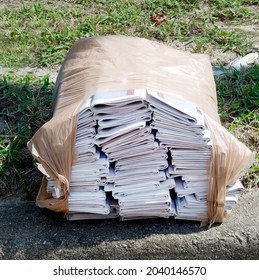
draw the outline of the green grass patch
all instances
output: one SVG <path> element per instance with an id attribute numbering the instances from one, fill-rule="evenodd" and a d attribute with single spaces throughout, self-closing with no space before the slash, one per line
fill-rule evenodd
<path id="1" fill-rule="evenodd" d="M 98 0 L 96 1 L 57 1 L 56 5 L 36 1 L 13 9 L 0 9 L 0 43 L 2 47 L 0 51 L 0 65 L 9 67 L 29 65 L 46 66 L 58 64 L 62 62 L 67 51 L 75 41 L 81 38 L 98 35 L 118 34 L 143 37 L 158 40 L 166 43 L 178 40 L 186 44 L 194 43 L 193 51 L 197 52 L 210 50 L 212 46 L 225 51 L 230 50 L 242 55 L 246 53 L 253 41 L 246 39 L 246 33 L 238 31 L 223 29 L 222 25 L 240 24 L 257 19 L 258 15 L 246 7 L 257 3 L 257 1 L 206 1 L 202 3 L 197 0 L 182 1 L 170 0 L 134 0 L 106 1 Z M 151 17 L 156 14 L 165 16 L 164 24 L 157 24 Z"/>
<path id="2" fill-rule="evenodd" d="M 16 78 L 12 73 L 5 76 L 0 76 L 0 179 L 0 195 L 12 191 L 16 191 L 20 188 L 23 190 L 30 189 L 39 177 L 35 175 L 36 168 L 33 165 L 32 159 L 26 145 L 29 140 L 40 126 L 44 124 L 51 116 L 51 90 L 53 85 L 49 83 L 48 76 L 41 79 L 35 79 L 30 73 L 21 78 Z"/>
<path id="3" fill-rule="evenodd" d="M 256 153 L 256 161 L 252 167 L 248 170 L 243 179 L 244 184 L 248 187 L 259 185 L 259 66 L 256 65 L 251 68 L 240 72 L 236 71 L 232 73 L 227 73 L 225 77 L 217 80 L 216 81 L 218 96 L 218 103 L 221 120 L 231 133 L 235 135 L 240 141 L 247 145 L 250 149 Z"/>
<path id="4" fill-rule="evenodd" d="M 255 115 L 258 110 L 259 106 L 259 66 L 255 65 L 251 68 L 240 72 L 236 71 L 227 73 L 225 77 L 217 80 L 217 88 L 219 107 L 220 114 L 223 122 L 229 122 L 231 123 L 238 118 L 244 119 L 248 116 L 249 119 L 253 118 L 253 111 Z"/>

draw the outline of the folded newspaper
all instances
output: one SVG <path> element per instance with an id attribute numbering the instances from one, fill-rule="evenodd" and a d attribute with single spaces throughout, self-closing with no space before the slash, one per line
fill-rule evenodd
<path id="1" fill-rule="evenodd" d="M 107 36 L 90 38 L 78 41 L 69 52 L 61 68 L 55 87 L 53 118 L 39 129 L 28 144 L 29 149 L 38 163 L 39 169 L 45 176 L 37 198 L 37 205 L 64 213 L 68 220 L 118 218 L 123 221 L 127 220 L 160 217 L 202 221 L 206 223 L 221 222 L 236 204 L 243 187 L 239 180 L 242 170 L 249 167 L 255 158 L 252 152 L 236 139 L 220 125 L 217 109 L 216 94 L 211 65 L 207 56 L 181 52 L 149 40 L 119 36 Z"/>

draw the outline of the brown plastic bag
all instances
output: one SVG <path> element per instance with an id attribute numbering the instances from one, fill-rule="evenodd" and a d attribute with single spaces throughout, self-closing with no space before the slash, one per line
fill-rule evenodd
<path id="1" fill-rule="evenodd" d="M 43 173 L 47 174 L 59 182 L 64 191 L 65 195 L 62 199 L 53 199 L 46 193 L 46 181 L 44 179 L 37 198 L 37 206 L 46 207 L 52 210 L 67 213 L 68 209 L 67 200 L 69 189 L 70 174 L 72 162 L 76 159 L 75 142 L 77 119 L 80 109 L 89 97 L 94 95 L 96 91 L 107 90 L 147 89 L 170 95 L 193 102 L 197 107 L 205 115 L 206 123 L 210 131 L 213 143 L 213 153 L 209 168 L 211 181 L 208 192 L 208 218 L 205 222 L 222 222 L 225 216 L 224 207 L 225 203 L 226 185 L 233 182 L 240 177 L 240 172 L 251 165 L 255 159 L 252 152 L 235 138 L 224 128 L 220 124 L 218 113 L 216 91 L 212 69 L 208 55 L 196 54 L 175 50 L 160 43 L 144 39 L 121 36 L 108 36 L 106 37 L 94 37 L 80 40 L 73 45 L 66 57 L 61 68 L 55 85 L 53 102 L 54 106 L 54 114 L 51 120 L 39 129 L 28 144 L 29 149 L 39 163 L 39 167 Z"/>

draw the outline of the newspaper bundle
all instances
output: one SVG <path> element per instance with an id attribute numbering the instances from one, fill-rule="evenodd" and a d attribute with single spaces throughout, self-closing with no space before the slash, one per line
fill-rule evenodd
<path id="1" fill-rule="evenodd" d="M 237 196 L 243 188 L 239 180 L 243 171 L 251 166 L 255 158 L 254 154 L 221 125 L 218 112 L 216 88 L 210 60 L 206 54 L 194 54 L 174 49 L 156 41 L 140 38 L 114 35 L 90 37 L 79 40 L 72 46 L 62 64 L 55 85 L 53 99 L 53 117 L 39 129 L 28 143 L 28 147 L 37 163 L 38 168 L 44 175 L 36 201 L 37 206 L 64 213 L 69 219 L 94 219 L 119 217 L 123 220 L 158 217 L 199 220 L 205 223 L 223 222 L 227 212 L 237 203 Z"/>
<path id="2" fill-rule="evenodd" d="M 71 220 L 113 217 L 119 217 L 124 220 L 159 217 L 168 218 L 173 215 L 176 219 L 201 220 L 208 215 L 207 197 L 209 182 L 209 162 L 211 158 L 212 142 L 202 114 L 194 105 L 166 95 L 142 89 L 112 92 L 98 92 L 86 102 L 79 115 L 75 145 L 78 156 L 72 167 L 68 202 L 69 212 L 66 217 Z M 234 187 L 226 186 L 229 196 L 227 197 L 226 210 L 230 211 L 237 202 L 237 197 L 243 186 L 239 182 Z M 53 179 L 49 178 L 48 183 L 48 191 L 56 198 L 62 196 L 62 191 L 54 183 Z"/>

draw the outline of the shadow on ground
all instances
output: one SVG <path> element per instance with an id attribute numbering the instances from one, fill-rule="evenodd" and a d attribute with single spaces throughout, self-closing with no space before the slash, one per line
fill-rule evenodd
<path id="1" fill-rule="evenodd" d="M 68 222 L 59 214 L 36 207 L 34 202 L 8 199 L 0 202 L 0 258 L 5 259 L 259 259 L 259 226 L 258 215 L 259 189 L 243 194 L 240 203 L 223 224 L 215 225 L 211 228 L 200 228 L 197 222 L 180 221 L 172 219 L 156 219 L 121 222 L 117 220 L 101 220 Z"/>

